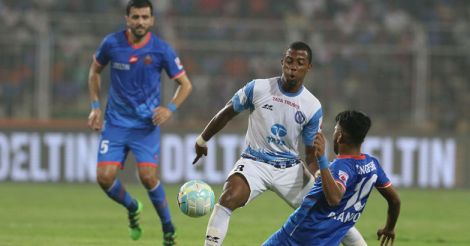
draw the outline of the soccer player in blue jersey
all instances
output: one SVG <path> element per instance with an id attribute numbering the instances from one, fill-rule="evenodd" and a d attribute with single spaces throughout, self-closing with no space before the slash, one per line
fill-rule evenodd
<path id="1" fill-rule="evenodd" d="M 322 118 L 322 108 L 320 102 L 308 89 L 303 86 L 303 81 L 307 73 L 312 67 L 312 53 L 310 48 L 305 42 L 294 42 L 287 49 L 281 61 L 282 74 L 276 77 L 261 79 L 255 79 L 236 92 L 232 99 L 216 114 L 196 140 L 195 151 L 197 155 L 193 163 L 197 162 L 203 155 L 207 155 L 206 143 L 232 119 L 244 110 L 249 111 L 249 119 L 248 128 L 245 140 L 247 146 L 240 158 L 235 164 L 226 181 L 223 192 L 210 217 L 206 233 L 205 245 L 212 246 L 221 246 L 227 233 L 230 218 L 234 210 L 246 205 L 267 190 L 274 191 L 293 208 L 297 208 L 314 183 L 313 176 L 307 171 L 303 162 L 300 158 L 298 148 L 299 140 L 303 139 L 306 155 L 306 162 L 313 172 L 318 169 L 314 154 L 313 139 L 321 124 Z M 351 228 L 345 240 L 346 246 L 361 245 L 364 240 L 360 234 L 355 228 Z"/>
<path id="2" fill-rule="evenodd" d="M 110 34 L 105 37 L 95 54 L 89 72 L 89 88 L 91 99 L 91 111 L 88 118 L 88 126 L 97 131 L 102 130 L 98 153 L 97 180 L 101 187 L 109 197 L 126 208 L 128 212 L 129 225 L 131 238 L 135 240 L 141 238 L 142 230 L 139 224 L 139 216 L 142 210 L 142 204 L 130 195 L 116 176 L 119 170 L 123 168 L 126 157 L 130 150 L 136 158 L 138 173 L 141 181 L 147 190 L 150 199 L 161 220 L 164 239 L 164 245 L 174 245 L 175 235 L 175 229 L 172 222 L 163 186 L 157 176 L 157 169 L 159 161 L 159 153 L 160 125 L 166 122 L 191 93 L 192 86 L 176 54 L 170 45 L 149 31 L 154 24 L 153 7 L 149 0 L 130 0 L 126 9 L 127 29 Z M 99 96 L 101 80 L 100 73 L 107 64 L 110 64 L 111 83 L 103 123 Z M 160 80 L 162 69 L 179 85 L 171 102 L 164 104 L 160 99 Z"/>
<path id="3" fill-rule="evenodd" d="M 400 200 L 398 194 L 392 186 L 390 181 L 381 167 L 377 159 L 361 152 L 361 145 L 371 125 L 370 118 L 361 112 L 355 111 L 343 111 L 336 116 L 336 124 L 333 137 L 334 151 L 338 157 L 329 165 L 325 155 L 325 139 L 322 133 L 318 133 L 314 141 L 315 155 L 318 159 L 320 171 L 320 178 L 316 180 L 314 186 L 304 199 L 301 205 L 289 218 L 286 223 L 262 245 L 267 246 L 309 246 L 319 246 L 323 245 L 328 246 L 339 245 L 346 232 L 357 222 L 363 211 L 373 186 L 377 188 L 380 193 L 388 202 L 388 211 L 385 226 L 376 232 L 382 245 L 393 245 L 395 234 L 394 230 L 400 211 Z"/>

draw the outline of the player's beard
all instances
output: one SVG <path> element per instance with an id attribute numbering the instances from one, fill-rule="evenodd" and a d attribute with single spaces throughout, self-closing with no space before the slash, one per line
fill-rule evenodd
<path id="1" fill-rule="evenodd" d="M 334 140 L 333 149 L 335 154 L 338 155 L 339 151 L 339 144 L 335 141 Z"/>
<path id="2" fill-rule="evenodd" d="M 131 31 L 137 41 L 139 41 L 144 37 L 145 37 L 148 32 L 148 28 L 143 27 L 141 26 L 137 26 L 139 27 L 131 28 Z"/>

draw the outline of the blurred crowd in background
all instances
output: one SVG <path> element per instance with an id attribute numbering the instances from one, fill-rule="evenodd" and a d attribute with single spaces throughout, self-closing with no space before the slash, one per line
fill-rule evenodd
<path id="1" fill-rule="evenodd" d="M 280 76 L 280 59 L 289 43 L 298 40 L 306 41 L 313 49 L 313 68 L 304 85 L 321 100 L 326 121 L 345 108 L 355 108 L 369 113 L 374 121 L 375 130 L 470 133 L 470 11 L 470 0 L 393 0 L 155 0 L 156 33 L 173 45 L 179 55 L 194 86 L 194 92 L 178 112 L 172 124 L 180 127 L 199 128 L 228 101 L 237 89 L 253 79 Z M 87 77 L 93 53 L 106 34 L 125 28 L 124 14 L 127 0 L 0 0 L 0 118 L 33 119 L 37 117 L 38 103 L 38 75 L 48 79 L 48 104 L 39 107 L 50 107 L 48 118 L 85 120 L 89 112 Z M 164 101 L 169 101 L 175 88 L 174 83 L 167 78 L 163 81 Z M 103 100 L 109 81 L 107 71 L 103 75 Z M 48 63 L 49 72 L 41 75 L 44 61 Z"/>

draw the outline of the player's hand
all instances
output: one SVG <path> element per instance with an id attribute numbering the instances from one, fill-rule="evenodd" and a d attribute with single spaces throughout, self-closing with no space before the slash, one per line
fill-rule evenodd
<path id="1" fill-rule="evenodd" d="M 378 241 L 379 240 L 381 241 L 380 244 L 382 246 L 394 245 L 393 244 L 395 237 L 395 232 L 392 230 L 388 230 L 384 228 L 377 230 Z"/>
<path id="2" fill-rule="evenodd" d="M 172 114 L 171 110 L 166 107 L 160 106 L 158 107 L 156 107 L 153 111 L 152 121 L 154 125 L 160 125 L 166 122 L 172 115 Z"/>
<path id="3" fill-rule="evenodd" d="M 203 155 L 206 156 L 207 156 L 208 149 L 207 146 L 199 146 L 196 142 L 195 147 L 196 156 L 192 163 L 193 165 L 198 162 L 198 161 Z"/>
<path id="4" fill-rule="evenodd" d="M 315 156 L 317 158 L 319 158 L 325 155 L 325 138 L 322 132 L 318 132 L 316 135 L 315 140 L 314 138 Z"/>
<path id="5" fill-rule="evenodd" d="M 88 127 L 93 130 L 96 131 L 100 131 L 102 127 L 101 109 L 97 108 L 98 109 L 92 109 L 89 115 L 88 120 Z"/>

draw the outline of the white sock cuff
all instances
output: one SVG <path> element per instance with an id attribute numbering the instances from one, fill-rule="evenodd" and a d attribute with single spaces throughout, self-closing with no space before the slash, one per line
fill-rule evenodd
<path id="1" fill-rule="evenodd" d="M 110 192 L 116 184 L 117 183 L 117 179 L 115 179 L 113 183 L 113 184 L 105 191 Z"/>
<path id="2" fill-rule="evenodd" d="M 156 187 L 152 187 L 154 188 L 147 190 L 150 192 L 151 192 L 157 189 L 160 185 L 160 179 L 155 186 Z"/>
<path id="3" fill-rule="evenodd" d="M 223 206 L 218 203 L 214 205 L 216 206 L 215 207 L 222 210 L 223 211 L 229 216 L 231 216 L 232 212 L 233 211 Z"/>

